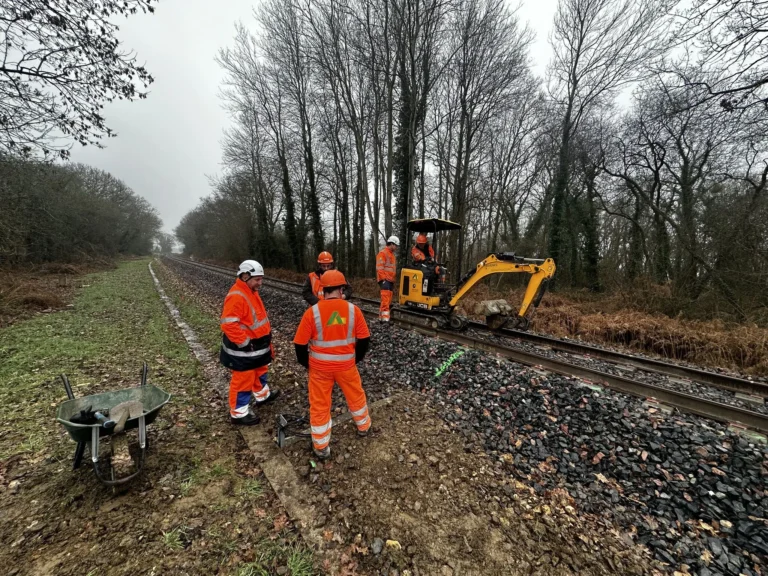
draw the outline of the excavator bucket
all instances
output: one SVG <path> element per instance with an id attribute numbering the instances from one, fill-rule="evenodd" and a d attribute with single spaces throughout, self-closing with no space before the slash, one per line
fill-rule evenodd
<path id="1" fill-rule="evenodd" d="M 485 316 L 486 320 L 486 324 L 490 329 L 495 330 L 502 328 L 509 318 L 510 314 L 515 314 L 515 309 L 504 300 L 499 299 L 493 300 L 482 301 L 475 306 L 474 313 L 477 315 Z"/>

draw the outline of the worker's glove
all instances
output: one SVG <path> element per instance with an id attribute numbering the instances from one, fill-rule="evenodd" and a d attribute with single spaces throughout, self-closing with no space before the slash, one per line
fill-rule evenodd
<path id="1" fill-rule="evenodd" d="M 393 283 L 389 281 L 384 280 L 379 283 L 381 290 L 387 290 L 392 291 L 394 287 Z"/>
<path id="2" fill-rule="evenodd" d="M 239 344 L 238 343 L 238 348 L 245 351 L 251 351 L 252 349 L 252 344 L 251 340 L 248 336 L 245 341 L 243 343 Z"/>

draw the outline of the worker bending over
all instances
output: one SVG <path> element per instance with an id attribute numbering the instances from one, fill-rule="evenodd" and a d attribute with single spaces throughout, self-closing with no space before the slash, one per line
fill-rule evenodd
<path id="1" fill-rule="evenodd" d="M 330 441 L 332 425 L 331 412 L 331 401 L 334 382 L 339 384 L 360 436 L 367 435 L 371 425 L 365 394 L 356 364 L 364 358 L 369 346 L 370 334 L 362 312 L 357 306 L 342 299 L 342 287 L 347 284 L 342 272 L 331 270 L 324 273 L 321 280 L 325 298 L 308 309 L 303 316 L 293 340 L 298 362 L 308 370 L 309 380 L 308 384 L 312 444 L 315 455 L 323 460 L 330 457 Z"/>
<path id="2" fill-rule="evenodd" d="M 274 351 L 271 341 L 271 326 L 263 303 L 258 292 L 262 284 L 264 272 L 262 266 L 254 260 L 246 260 L 240 264 L 236 281 L 225 298 L 220 323 L 223 334 L 220 355 L 220 362 L 231 371 L 229 394 L 230 417 L 231 423 L 241 425 L 253 425 L 259 423 L 259 416 L 251 411 L 250 404 L 252 397 L 256 407 L 276 399 L 279 395 L 279 391 L 270 391 L 267 381 L 268 366 L 274 358 Z"/>
<path id="3" fill-rule="evenodd" d="M 435 258 L 435 252 L 432 246 L 428 242 L 427 236 L 424 234 L 418 234 L 415 245 L 412 247 L 411 254 L 412 259 L 415 264 L 420 264 L 425 263 L 430 264 L 434 262 Z"/>
<path id="4" fill-rule="evenodd" d="M 323 251 L 318 256 L 316 270 L 310 273 L 305 281 L 302 290 L 302 296 L 309 305 L 311 306 L 324 298 L 324 292 L 320 280 L 322 276 L 326 271 L 334 269 L 334 261 L 331 253 L 327 251 Z M 351 286 L 347 285 L 343 288 L 342 299 L 350 300 L 352 293 Z"/>
<path id="5" fill-rule="evenodd" d="M 445 270 L 435 262 L 436 257 L 434 249 L 428 242 L 427 236 L 421 232 L 416 238 L 416 242 L 411 251 L 411 258 L 415 266 L 422 268 L 428 283 L 428 288 L 427 293 L 431 294 L 434 289 L 434 283 L 438 281 L 445 282 Z"/>
<path id="6" fill-rule="evenodd" d="M 390 322 L 390 305 L 392 300 L 396 278 L 396 257 L 395 253 L 399 245 L 399 240 L 397 236 L 390 236 L 387 241 L 386 245 L 378 254 L 376 260 L 376 269 L 377 281 L 380 287 L 380 309 L 379 320 L 385 322 Z"/>

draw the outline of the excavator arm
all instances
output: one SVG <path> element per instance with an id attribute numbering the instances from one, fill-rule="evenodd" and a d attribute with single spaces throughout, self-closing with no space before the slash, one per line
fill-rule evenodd
<path id="1" fill-rule="evenodd" d="M 518 312 L 518 319 L 524 320 L 531 305 L 537 306 L 543 294 L 544 283 L 550 280 L 554 275 L 556 268 L 554 261 L 550 258 L 546 259 L 532 259 L 520 257 L 512 253 L 498 253 L 491 254 L 478 264 L 475 270 L 467 274 L 459 283 L 457 292 L 448 303 L 451 309 L 455 308 L 466 294 L 480 281 L 489 275 L 507 273 L 526 273 L 531 275 L 523 300 Z"/>

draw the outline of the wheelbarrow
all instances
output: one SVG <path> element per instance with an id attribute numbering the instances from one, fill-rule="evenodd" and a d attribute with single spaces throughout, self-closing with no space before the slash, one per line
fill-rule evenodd
<path id="1" fill-rule="evenodd" d="M 140 385 L 134 388 L 112 391 L 75 398 L 67 376 L 63 374 L 60 376 L 69 399 L 57 406 L 56 418 L 64 427 L 77 445 L 73 462 L 73 470 L 79 468 L 88 443 L 90 444 L 93 469 L 99 480 L 105 485 L 114 486 L 126 483 L 140 474 L 143 468 L 146 450 L 148 445 L 147 426 L 155 420 L 160 410 L 171 398 L 170 394 L 155 386 L 147 383 L 148 368 L 145 362 L 143 365 Z M 135 471 L 127 476 L 116 478 L 110 461 L 110 478 L 106 477 L 99 465 L 100 437 L 114 435 L 115 428 L 109 425 L 110 421 L 100 415 L 109 413 L 110 409 L 128 401 L 137 401 L 141 403 L 141 415 L 125 419 L 124 430 L 138 429 L 139 451 L 138 456 L 134 458 Z M 73 422 L 72 418 L 93 407 L 102 419 L 92 424 Z"/>

